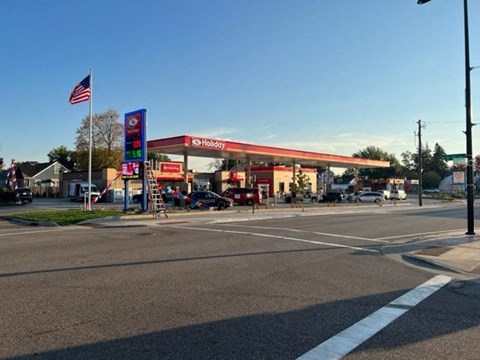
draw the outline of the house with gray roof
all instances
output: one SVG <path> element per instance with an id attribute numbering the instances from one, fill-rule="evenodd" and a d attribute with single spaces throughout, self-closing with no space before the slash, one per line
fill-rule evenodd
<path id="1" fill-rule="evenodd" d="M 27 187 L 31 189 L 34 195 L 39 196 L 57 196 L 62 180 L 62 174 L 70 171 L 66 167 L 57 161 L 49 163 L 42 163 L 28 162 L 15 165 L 15 179 L 18 187 Z M 12 176 L 11 169 L 0 171 L 0 188 L 12 186 L 11 182 L 13 177 Z"/>

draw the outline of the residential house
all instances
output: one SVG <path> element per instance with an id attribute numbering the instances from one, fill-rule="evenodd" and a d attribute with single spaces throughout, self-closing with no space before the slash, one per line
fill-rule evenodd
<path id="1" fill-rule="evenodd" d="M 26 187 L 30 188 L 35 196 L 54 197 L 58 197 L 63 173 L 70 172 L 67 168 L 57 161 L 52 163 L 21 163 L 15 166 L 15 176 L 17 187 Z M 12 177 L 9 170 L 5 170 L 0 173 L 0 187 L 10 186 Z"/>

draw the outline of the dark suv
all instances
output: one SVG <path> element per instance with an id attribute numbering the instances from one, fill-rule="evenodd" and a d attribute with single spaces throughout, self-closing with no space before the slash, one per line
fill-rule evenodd
<path id="1" fill-rule="evenodd" d="M 336 202 L 334 203 L 342 202 L 343 200 L 343 196 L 341 193 L 335 192 L 328 192 L 324 194 L 322 198 L 322 202 Z"/>
<path id="2" fill-rule="evenodd" d="M 208 208 L 212 207 L 218 210 L 222 210 L 227 208 L 233 205 L 233 201 L 229 198 L 223 197 L 211 191 L 195 191 L 188 194 L 186 198 L 186 203 L 191 209 L 198 208 Z"/>
<path id="3" fill-rule="evenodd" d="M 229 188 L 223 192 L 222 196 L 232 199 L 235 204 L 252 206 L 255 203 L 261 203 L 262 197 L 257 188 Z"/>
<path id="4" fill-rule="evenodd" d="M 31 202 L 33 201 L 33 197 L 32 192 L 29 188 L 17 188 L 15 191 L 16 195 L 16 199 L 21 201 L 23 203 Z"/>

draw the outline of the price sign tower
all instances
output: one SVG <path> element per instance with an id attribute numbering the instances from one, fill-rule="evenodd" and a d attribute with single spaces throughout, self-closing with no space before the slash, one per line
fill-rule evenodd
<path id="1" fill-rule="evenodd" d="M 146 142 L 146 109 L 141 109 L 132 112 L 126 113 L 124 119 L 124 163 L 124 167 L 137 167 L 139 164 L 141 168 L 147 159 Z M 143 174 L 143 182 L 142 211 L 147 211 L 147 196 L 145 176 Z M 124 178 L 125 180 L 125 195 L 124 210 L 128 210 L 129 197 L 128 180 Z"/>

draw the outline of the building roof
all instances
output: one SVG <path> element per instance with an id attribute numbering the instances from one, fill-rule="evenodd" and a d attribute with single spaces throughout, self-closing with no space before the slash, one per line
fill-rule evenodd
<path id="1" fill-rule="evenodd" d="M 38 174 L 46 169 L 52 165 L 54 163 L 37 163 L 31 164 L 33 163 L 22 163 L 15 166 L 20 169 L 26 178 L 27 177 L 34 177 Z"/>
<path id="2" fill-rule="evenodd" d="M 60 166 L 61 171 L 65 172 L 69 170 L 57 161 L 53 162 L 45 163 L 21 163 L 15 165 L 16 169 L 16 176 L 20 178 L 33 178 L 38 176 L 44 171 L 53 166 L 57 164 Z M 9 169 L 0 171 L 0 181 L 7 178 L 10 171 Z"/>
<path id="3" fill-rule="evenodd" d="M 316 167 L 320 166 L 324 167 L 328 166 L 346 168 L 374 168 L 389 167 L 390 165 L 388 161 L 375 160 L 348 156 L 330 154 L 268 146 L 258 145 L 226 140 L 205 138 L 200 136 L 182 135 L 174 137 L 153 140 L 147 141 L 147 150 L 167 154 L 171 154 L 213 158 L 223 158 L 235 160 L 246 160 L 270 162 L 283 163 L 293 163 L 308 166 Z"/>

